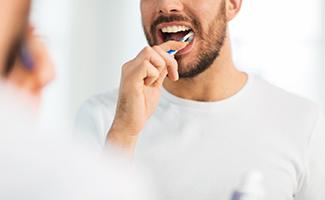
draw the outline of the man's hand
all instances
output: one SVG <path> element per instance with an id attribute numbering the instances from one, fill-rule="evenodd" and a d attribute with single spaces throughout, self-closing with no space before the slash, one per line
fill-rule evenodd
<path id="1" fill-rule="evenodd" d="M 120 87 L 119 98 L 114 121 L 108 135 L 108 142 L 129 152 L 133 152 L 138 135 L 144 127 L 146 122 L 155 111 L 160 99 L 160 89 L 167 74 L 169 79 L 176 81 L 179 79 L 178 72 L 178 65 L 176 60 L 166 52 L 171 49 L 178 51 L 186 47 L 187 43 L 173 41 L 169 41 L 158 46 L 150 47 L 145 47 L 136 58 L 123 65 L 122 76 Z"/>

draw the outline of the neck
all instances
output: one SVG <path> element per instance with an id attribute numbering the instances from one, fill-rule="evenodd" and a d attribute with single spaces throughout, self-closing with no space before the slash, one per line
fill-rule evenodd
<path id="1" fill-rule="evenodd" d="M 243 88 L 247 81 L 247 74 L 240 71 L 234 66 L 232 58 L 229 37 L 227 37 L 223 47 L 218 58 L 214 62 L 210 68 L 196 77 L 189 79 L 181 79 L 176 82 L 170 81 L 169 79 L 165 79 L 164 86 L 165 89 L 174 95 L 182 98 L 191 100 L 208 102 L 211 101 L 219 101 L 230 97 L 236 94 Z"/>

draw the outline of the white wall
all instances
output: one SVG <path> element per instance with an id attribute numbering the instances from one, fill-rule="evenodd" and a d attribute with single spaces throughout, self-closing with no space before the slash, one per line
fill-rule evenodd
<path id="1" fill-rule="evenodd" d="M 324 5 L 322 0 L 271 0 L 273 1 L 263 0 L 256 1 L 246 0 L 243 5 L 243 10 L 236 20 L 232 24 L 232 31 L 235 60 L 241 68 L 256 72 L 266 79 L 287 90 L 312 99 L 320 104 L 325 105 L 325 90 L 324 81 L 325 77 L 324 68 L 324 14 Z"/>
<path id="2" fill-rule="evenodd" d="M 92 94 L 117 88 L 120 78 L 120 69 L 123 63 L 135 56 L 140 49 L 146 44 L 142 32 L 138 1 L 121 0 L 117 1 L 109 0 L 84 0 L 82 1 L 76 0 L 74 11 L 74 19 L 72 45 L 73 46 L 71 72 L 72 70 L 72 88 L 73 92 L 72 101 L 73 110 L 76 110 L 80 103 L 86 99 Z"/>

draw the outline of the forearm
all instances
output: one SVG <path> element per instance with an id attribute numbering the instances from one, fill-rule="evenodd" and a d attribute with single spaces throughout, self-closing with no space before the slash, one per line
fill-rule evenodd
<path id="1" fill-rule="evenodd" d="M 128 154 L 133 155 L 136 145 L 138 139 L 138 135 L 129 134 L 122 131 L 111 129 L 108 134 L 106 142 L 106 146 L 109 147 L 110 145 Z"/>

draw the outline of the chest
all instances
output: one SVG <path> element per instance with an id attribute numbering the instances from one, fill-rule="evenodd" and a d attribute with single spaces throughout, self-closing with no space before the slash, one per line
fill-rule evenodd
<path id="1" fill-rule="evenodd" d="M 153 172 L 154 178 L 158 185 L 158 190 L 162 199 L 229 199 L 232 192 L 240 183 L 245 175 L 250 171 L 257 170 L 263 173 L 264 177 L 263 183 L 267 194 L 269 195 L 270 199 L 291 199 L 299 186 L 298 182 L 303 169 L 303 165 L 294 145 L 285 137 L 283 137 L 273 129 L 258 128 L 254 124 L 240 123 L 234 123 L 226 118 L 211 117 L 203 118 L 199 116 L 195 117 L 191 116 L 180 119 L 170 117 L 163 120 L 155 120 L 150 121 L 142 133 L 136 149 L 136 155 L 137 159 L 144 163 Z"/>

